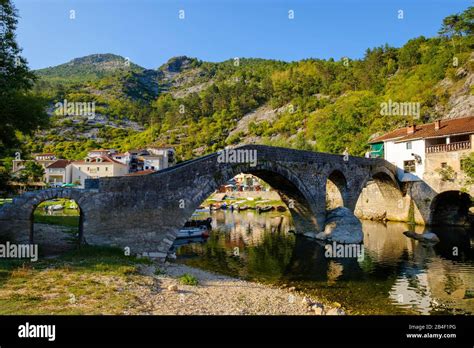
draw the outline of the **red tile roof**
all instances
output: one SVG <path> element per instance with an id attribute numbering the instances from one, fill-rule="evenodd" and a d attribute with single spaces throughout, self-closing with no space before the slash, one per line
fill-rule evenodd
<path id="1" fill-rule="evenodd" d="M 407 127 L 394 130 L 383 135 L 370 140 L 372 144 L 389 140 L 404 141 L 419 139 L 441 137 L 451 135 L 474 133 L 474 116 L 467 117 L 448 120 L 440 120 L 440 127 L 437 131 L 435 128 L 435 122 L 416 126 L 415 132 L 411 134 L 407 134 Z"/>
<path id="2" fill-rule="evenodd" d="M 71 162 L 71 161 L 63 159 L 60 159 L 47 166 L 47 168 L 66 168 Z"/>

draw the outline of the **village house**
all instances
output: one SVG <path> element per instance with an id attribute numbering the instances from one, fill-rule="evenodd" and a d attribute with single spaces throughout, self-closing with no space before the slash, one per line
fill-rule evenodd
<path id="1" fill-rule="evenodd" d="M 130 150 L 123 154 L 119 154 L 119 156 L 114 156 L 113 158 L 129 166 L 129 172 L 131 173 L 150 170 L 155 171 L 165 169 L 175 164 L 175 152 L 174 148 L 170 147 L 157 148 L 156 146 L 144 149 Z"/>
<path id="2" fill-rule="evenodd" d="M 108 177 L 115 176 L 123 176 L 128 174 L 128 166 L 107 156 L 88 157 L 84 160 L 76 161 L 71 162 L 71 183 L 84 187 L 85 179 Z"/>
<path id="3" fill-rule="evenodd" d="M 399 168 L 398 177 L 400 181 L 414 181 L 423 180 L 429 182 L 439 181 L 443 171 L 448 174 L 452 173 L 454 177 L 448 179 L 461 183 L 465 178 L 462 170 L 463 162 L 472 151 L 472 144 L 474 140 L 474 116 L 448 120 L 438 120 L 432 123 L 420 125 L 413 125 L 395 130 L 370 140 L 371 150 L 371 157 L 382 157 Z"/>
<path id="4" fill-rule="evenodd" d="M 156 171 L 167 168 L 175 163 L 175 150 L 171 147 L 167 147 L 159 148 L 151 147 L 146 149 L 132 150 L 123 153 L 119 153 L 113 149 L 98 149 L 90 150 L 84 160 L 78 161 L 70 161 L 63 159 L 57 159 L 55 155 L 51 153 L 37 154 L 33 156 L 35 160 L 30 160 L 42 165 L 45 171 L 41 185 L 47 184 L 57 187 L 66 184 L 72 184 L 84 187 L 85 180 L 91 178 L 97 178 L 115 176 L 122 176 L 131 173 L 149 174 Z M 13 160 L 13 173 L 19 173 L 24 167 L 26 160 Z"/>
<path id="5" fill-rule="evenodd" d="M 39 164 L 44 168 L 45 168 L 56 161 L 57 159 L 54 153 L 43 153 L 41 154 L 33 154 L 33 161 L 34 161 Z M 12 169 L 12 173 L 15 173 L 23 169 L 26 162 L 31 161 L 31 160 L 14 159 L 13 162 Z"/>
<path id="6" fill-rule="evenodd" d="M 71 161 L 62 159 L 59 159 L 49 165 L 45 169 L 45 182 L 53 186 L 61 186 L 71 182 L 71 167 L 70 165 Z"/>

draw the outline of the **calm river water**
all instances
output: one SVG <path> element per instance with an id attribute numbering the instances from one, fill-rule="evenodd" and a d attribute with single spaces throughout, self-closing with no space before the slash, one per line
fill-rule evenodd
<path id="1" fill-rule="evenodd" d="M 214 228 L 208 240 L 178 241 L 175 246 L 178 262 L 224 274 L 272 284 L 293 286 L 328 302 L 340 302 L 351 314 L 474 314 L 474 233 L 470 230 L 459 228 L 431 228 L 442 241 L 434 246 L 427 246 L 402 234 L 409 229 L 408 223 L 382 223 L 363 220 L 364 242 L 364 258 L 326 258 L 324 246 L 315 241 L 287 232 L 292 229 L 290 214 L 274 213 L 257 214 L 253 211 L 238 212 L 216 211 L 211 214 Z M 414 231 L 421 233 L 425 227 L 417 226 Z"/>

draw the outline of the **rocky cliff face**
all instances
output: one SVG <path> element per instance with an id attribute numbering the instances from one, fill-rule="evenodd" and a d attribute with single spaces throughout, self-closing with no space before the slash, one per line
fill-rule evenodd
<path id="1" fill-rule="evenodd" d="M 437 87 L 447 95 L 450 95 L 446 105 L 438 104 L 435 108 L 437 113 L 441 115 L 441 118 L 452 119 L 474 115 L 474 72 L 472 68 L 474 65 L 474 53 L 472 53 L 469 60 L 466 65 L 457 69 L 455 75 L 451 78 L 447 77 L 440 82 Z"/>

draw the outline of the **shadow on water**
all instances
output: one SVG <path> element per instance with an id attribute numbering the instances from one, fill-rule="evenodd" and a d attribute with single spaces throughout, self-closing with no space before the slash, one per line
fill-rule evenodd
<path id="1" fill-rule="evenodd" d="M 181 245 L 176 245 L 178 261 L 197 267 L 233 276 L 279 285 L 293 286 L 327 302 L 339 302 L 352 313 L 371 314 L 433 314 L 474 313 L 474 257 L 473 252 L 474 238 L 471 230 L 460 228 L 435 228 L 430 230 L 439 236 L 441 242 L 433 246 L 406 237 L 403 233 L 409 226 L 404 223 L 381 223 L 363 220 L 364 242 L 364 257 L 338 258 L 327 257 L 323 244 L 289 232 L 292 228 L 289 216 L 259 215 L 251 213 L 221 212 L 213 215 L 214 229 L 209 238 L 198 243 L 180 241 Z M 421 233 L 427 230 L 421 226 L 414 226 L 414 232 Z"/>

